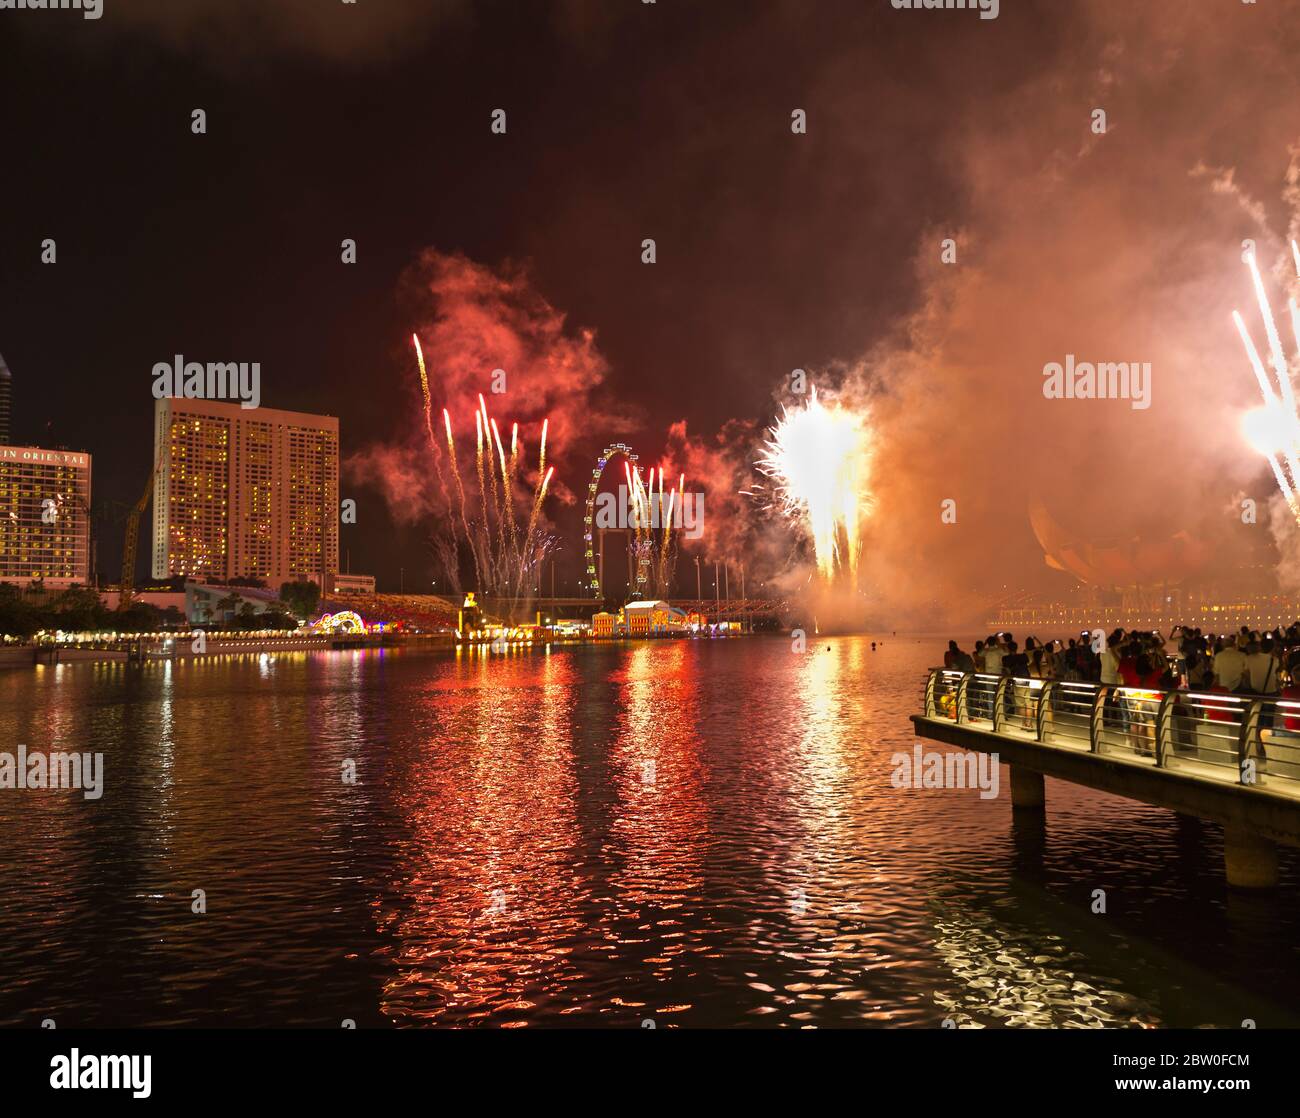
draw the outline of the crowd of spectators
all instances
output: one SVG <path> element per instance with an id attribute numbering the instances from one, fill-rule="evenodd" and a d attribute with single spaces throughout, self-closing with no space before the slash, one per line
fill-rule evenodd
<path id="1" fill-rule="evenodd" d="M 1220 689 L 1236 694 L 1279 695 L 1300 675 L 1300 621 L 1287 628 L 1261 632 L 1244 627 L 1235 634 L 1203 634 L 1199 628 L 1177 627 L 1167 639 L 1158 631 L 1116 629 L 1107 636 L 1100 630 L 1063 641 L 1025 637 L 1023 649 L 1011 633 L 1000 633 L 975 642 L 973 652 L 965 652 L 952 640 L 944 657 L 945 668 L 1021 678 L 1072 680 L 1158 690 L 1180 688 L 1198 690 Z"/>
<path id="2" fill-rule="evenodd" d="M 1225 634 L 1203 633 L 1200 628 L 1177 626 L 1168 639 L 1158 631 L 1116 629 L 1108 635 L 1101 630 L 1068 639 L 1041 641 L 1030 635 L 1021 646 L 1011 633 L 1000 633 L 976 642 L 972 652 L 963 651 L 955 641 L 950 641 L 943 665 L 950 669 L 1019 679 L 1083 681 L 1161 694 L 1173 690 L 1300 700 L 1300 621 L 1288 627 L 1262 631 L 1243 626 L 1238 632 Z"/>
<path id="3" fill-rule="evenodd" d="M 382 622 L 395 625 L 399 628 L 425 633 L 449 632 L 455 630 L 458 624 L 458 611 L 444 599 L 435 595 L 391 594 L 340 597 L 341 608 L 351 609 L 363 616 L 367 623 Z"/>

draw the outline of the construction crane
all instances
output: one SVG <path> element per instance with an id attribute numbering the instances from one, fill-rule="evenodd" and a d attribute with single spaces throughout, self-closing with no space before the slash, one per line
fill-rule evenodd
<path id="1" fill-rule="evenodd" d="M 128 515 L 123 550 L 123 564 L 118 607 L 119 611 L 127 608 L 134 592 L 134 581 L 139 525 L 140 521 L 155 485 L 156 478 L 162 463 L 162 456 L 160 452 L 143 493 Z"/>
<path id="2" fill-rule="evenodd" d="M 85 495 L 75 488 L 71 492 L 71 497 L 85 517 L 89 552 L 88 557 L 88 572 L 91 586 L 98 586 L 96 555 L 96 541 L 91 507 Z M 56 494 L 54 498 L 56 518 L 62 515 L 63 494 Z M 18 519 L 14 514 L 13 519 Z"/>

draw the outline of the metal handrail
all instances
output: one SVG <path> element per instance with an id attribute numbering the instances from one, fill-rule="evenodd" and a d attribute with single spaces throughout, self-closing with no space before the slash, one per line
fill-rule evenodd
<path id="1" fill-rule="evenodd" d="M 1258 783 L 1266 773 L 1269 785 L 1300 790 L 1300 701 L 1201 690 L 1129 688 L 1090 681 L 1035 679 L 937 668 L 930 671 L 925 688 L 926 717 L 991 726 L 993 734 L 1020 736 L 1021 720 L 1032 716 L 1034 740 L 1052 747 L 1139 758 L 1156 767 L 1183 771 L 1210 766 L 1222 773 L 1236 765 L 1235 781 L 1249 784 L 1248 760 L 1256 761 L 1254 778 Z M 1013 728 L 1008 709 L 1013 690 L 1030 691 L 1032 707 L 1021 697 Z"/>
<path id="2" fill-rule="evenodd" d="M 1005 701 L 1007 688 L 1011 681 L 1011 677 L 1005 675 L 999 679 L 995 692 L 993 715 L 994 733 L 1001 733 L 1005 720 Z"/>
<path id="3" fill-rule="evenodd" d="M 1238 737 L 1238 782 L 1244 784 L 1257 783 L 1257 772 L 1255 781 L 1246 780 L 1246 762 L 1257 752 L 1258 718 L 1262 705 L 1260 699 L 1251 700 L 1245 716 L 1242 720 Z"/>
<path id="4" fill-rule="evenodd" d="M 1035 715 L 1036 739 L 1042 743 L 1045 739 L 1045 712 L 1051 710 L 1048 701 L 1058 681 L 1052 680 L 1044 680 L 1039 691 Z"/>
<path id="5" fill-rule="evenodd" d="M 1090 752 L 1095 754 L 1100 752 L 1100 740 L 1104 725 L 1105 703 L 1110 693 L 1110 688 L 1106 685 L 1098 685 L 1090 717 L 1089 728 L 1089 738 Z"/>
<path id="6" fill-rule="evenodd" d="M 1169 712 L 1179 694 L 1176 689 L 1165 693 L 1158 708 L 1156 718 L 1155 753 L 1155 761 L 1156 767 L 1166 767 L 1166 756 L 1167 746 L 1172 736 L 1172 729 L 1170 722 Z"/>

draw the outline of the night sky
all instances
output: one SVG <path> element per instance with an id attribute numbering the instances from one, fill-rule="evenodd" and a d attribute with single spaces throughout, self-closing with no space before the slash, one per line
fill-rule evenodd
<path id="1" fill-rule="evenodd" d="M 621 438 L 657 454 L 675 420 L 710 438 L 731 418 L 770 422 L 783 377 L 801 366 L 880 396 L 882 482 L 922 469 L 896 508 L 882 483 L 880 552 L 900 564 L 954 551 L 932 528 L 943 496 L 966 502 L 957 552 L 1032 553 L 1023 487 L 1009 494 L 1004 481 L 1033 474 L 1048 492 L 1093 481 L 1088 455 L 1041 470 L 1034 462 L 1102 433 L 1120 449 L 1109 463 L 1132 478 L 1124 448 L 1147 439 L 1167 447 L 1195 434 L 1195 418 L 1168 410 L 1193 392 L 1185 364 L 1164 350 L 1169 305 L 1193 292 L 1175 317 L 1214 322 L 1213 344 L 1234 360 L 1229 397 L 1248 405 L 1252 386 L 1237 340 L 1214 316 L 1251 300 L 1236 246 L 1255 229 L 1193 166 L 1239 168 L 1235 182 L 1265 199 L 1280 237 L 1289 143 L 1300 141 L 1287 43 L 1294 42 L 1295 4 L 1243 11 L 1237 0 L 1147 4 L 1004 1 L 996 21 L 968 12 L 898 12 L 886 0 L 455 3 L 263 4 L 109 0 L 99 22 L 72 12 L 0 12 L 0 126 L 4 139 L 0 348 L 15 376 L 15 441 L 60 443 L 94 453 L 96 505 L 136 500 L 151 464 L 152 365 L 177 353 L 196 360 L 261 361 L 264 405 L 340 415 L 344 462 L 367 447 L 410 441 L 415 397 L 409 338 L 425 314 L 401 281 L 424 249 L 462 256 L 488 269 L 518 268 L 572 330 L 591 329 L 609 372 L 599 392 L 614 420 L 560 451 L 576 490 L 603 442 Z M 1147 414 L 1089 413 L 1084 427 L 1053 431 L 1031 418 L 1043 361 L 1119 336 L 1180 371 Z M 352 566 L 393 587 L 403 565 L 409 591 L 432 565 L 418 524 L 395 528 L 382 494 L 344 482 L 361 522 L 342 531 Z M 1245 486 L 1269 496 L 1256 460 L 1206 468 L 1223 486 L 1157 529 L 1196 528 Z M 1119 122 L 1086 172 L 1047 173 L 1056 158 L 1083 159 L 1099 88 Z M 937 289 L 930 260 L 942 235 L 961 236 L 968 285 Z M 111 578 L 119 564 L 120 528 L 101 521 L 100 569 Z M 1018 366 L 1024 406 L 979 373 Z M 1143 450 L 1155 495 L 1186 478 Z M 944 373 L 916 390 L 914 410 L 902 410 L 918 361 Z M 955 586 L 973 582 L 981 562 L 948 569 Z M 57 239 L 58 264 L 40 264 L 40 240 Z M 342 238 L 357 239 L 359 264 L 340 263 Z M 1009 336 L 1055 329 L 1018 353 Z M 948 409 L 946 422 L 918 431 L 916 416 Z M 791 109 L 808 111 L 808 135 L 791 134 Z M 208 135 L 190 133 L 193 108 L 208 111 Z M 508 134 L 490 133 L 491 110 L 507 109 Z M 640 263 L 642 238 L 657 239 L 658 263 Z M 1095 522 L 1073 527 L 1090 536 L 1129 529 Z M 898 528 L 912 516 L 926 527 L 905 541 Z"/>

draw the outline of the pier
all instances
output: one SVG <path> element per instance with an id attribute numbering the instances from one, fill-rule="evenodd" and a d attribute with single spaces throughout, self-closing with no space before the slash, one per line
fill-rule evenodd
<path id="1" fill-rule="evenodd" d="M 1010 766 L 1012 806 L 1017 811 L 1042 812 L 1045 807 L 1044 777 L 1049 776 L 1215 822 L 1224 828 L 1225 872 L 1229 885 L 1260 889 L 1278 884 L 1277 845 L 1300 846 L 1300 702 L 1232 694 L 1185 691 L 1156 692 L 1082 682 L 1015 678 L 933 669 L 925 682 L 924 713 L 911 716 L 918 736 L 965 749 L 994 754 Z"/>

